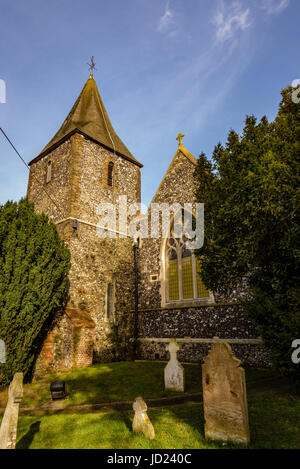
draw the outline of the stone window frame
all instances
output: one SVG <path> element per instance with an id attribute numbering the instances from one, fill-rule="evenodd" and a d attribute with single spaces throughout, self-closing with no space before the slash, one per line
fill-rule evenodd
<path id="1" fill-rule="evenodd" d="M 47 163 L 46 174 L 46 184 L 50 183 L 52 179 L 52 174 L 53 164 L 51 159 L 49 159 Z"/>
<path id="2" fill-rule="evenodd" d="M 196 297 L 197 285 L 197 278 L 196 257 L 193 251 L 192 252 L 193 285 L 194 289 L 194 299 L 183 299 L 182 278 L 182 272 L 181 259 L 178 255 L 179 290 L 179 294 L 180 298 L 177 300 L 169 300 L 169 268 L 168 243 L 170 238 L 163 238 L 161 245 L 160 261 L 161 283 L 161 306 L 164 307 L 185 307 L 201 305 L 206 304 L 211 304 L 215 303 L 213 292 L 209 291 L 209 297 L 205 297 L 201 298 Z M 170 221 L 170 225 L 171 227 L 175 217 L 174 213 Z"/>
<path id="3" fill-rule="evenodd" d="M 116 291 L 115 286 L 115 282 L 112 278 L 106 282 L 105 293 L 105 319 L 104 317 L 105 322 L 107 322 L 111 323 L 115 321 L 115 304 L 116 300 L 115 295 Z M 112 287 L 111 296 L 111 306 L 112 308 L 110 314 L 108 314 L 109 300 L 109 285 L 113 286 Z"/>

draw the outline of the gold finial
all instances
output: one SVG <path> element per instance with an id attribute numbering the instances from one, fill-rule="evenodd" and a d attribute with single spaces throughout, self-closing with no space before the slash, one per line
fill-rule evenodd
<path id="1" fill-rule="evenodd" d="M 178 144 L 179 146 L 182 145 L 182 139 L 184 136 L 184 134 L 183 133 L 179 133 L 176 139 L 176 141 L 177 139 L 179 143 Z"/>
<path id="2" fill-rule="evenodd" d="M 90 74 L 90 78 L 93 77 L 93 70 L 98 70 L 95 67 L 94 56 L 92 56 L 90 60 L 91 62 L 92 63 L 87 63 L 88 67 L 89 65 Z"/>

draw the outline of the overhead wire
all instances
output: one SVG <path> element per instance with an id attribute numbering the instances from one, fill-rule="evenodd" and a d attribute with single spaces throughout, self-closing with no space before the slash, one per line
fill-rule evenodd
<path id="1" fill-rule="evenodd" d="M 22 162 L 30 172 L 30 167 L 23 158 L 3 129 L 0 126 L 0 129 L 2 133 Z M 31 173 L 31 176 L 38 182 L 41 188 L 56 207 L 59 210 L 60 214 L 64 214 L 63 213 L 61 209 L 57 204 L 54 199 L 53 199 L 45 188 L 46 187 L 44 187 L 40 185 L 40 181 L 35 175 L 32 171 Z"/>

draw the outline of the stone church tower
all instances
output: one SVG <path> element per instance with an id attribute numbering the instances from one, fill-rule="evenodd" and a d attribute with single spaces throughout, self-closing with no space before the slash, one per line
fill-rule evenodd
<path id="1" fill-rule="evenodd" d="M 68 244 L 71 254 L 71 269 L 69 275 L 69 297 L 65 313 L 56 318 L 45 342 L 40 356 L 37 362 L 37 370 L 44 369 L 66 368 L 91 364 L 93 359 L 97 361 L 108 361 L 112 358 L 113 348 L 108 339 L 113 322 L 118 323 L 118 315 L 131 311 L 133 307 L 134 277 L 133 247 L 131 238 L 123 237 L 101 239 L 96 232 L 96 226 L 100 220 L 97 210 L 99 204 L 107 202 L 117 204 L 121 196 L 126 195 L 129 204 L 140 201 L 140 169 L 142 165 L 137 161 L 114 131 L 91 72 L 90 76 L 70 112 L 59 130 L 38 156 L 31 161 L 27 195 L 30 201 L 34 202 L 36 212 L 45 212 L 55 224 L 61 236 Z"/>

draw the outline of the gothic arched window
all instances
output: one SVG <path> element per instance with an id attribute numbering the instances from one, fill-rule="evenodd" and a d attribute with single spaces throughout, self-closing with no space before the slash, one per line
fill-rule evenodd
<path id="1" fill-rule="evenodd" d="M 193 251 L 186 248 L 186 243 L 187 239 L 183 234 L 179 237 L 175 237 L 174 228 L 174 221 L 172 222 L 170 233 L 170 238 L 167 240 L 165 257 L 166 267 L 165 271 L 167 280 L 166 298 L 167 302 L 203 299 L 210 299 L 210 292 L 205 286 L 201 278 L 201 262 L 195 255 Z"/>
<path id="2" fill-rule="evenodd" d="M 109 162 L 108 165 L 107 182 L 108 186 L 113 186 L 113 176 L 114 168 L 114 164 L 113 162 Z"/>

